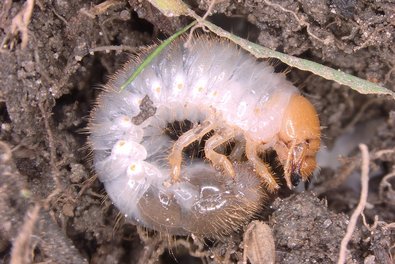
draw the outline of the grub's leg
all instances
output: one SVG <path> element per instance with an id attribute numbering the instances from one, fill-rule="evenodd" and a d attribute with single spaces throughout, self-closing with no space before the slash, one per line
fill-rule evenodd
<path id="1" fill-rule="evenodd" d="M 225 173 L 229 175 L 233 178 L 235 177 L 235 174 L 232 163 L 229 160 L 225 155 L 217 153 L 214 149 L 219 146 L 233 138 L 234 134 L 232 131 L 226 131 L 226 133 L 222 134 L 215 134 L 210 138 L 206 141 L 205 146 L 205 150 L 204 148 L 206 158 L 210 160 L 213 164 L 215 166 L 221 167 L 225 172 Z"/>
<path id="2" fill-rule="evenodd" d="M 182 153 L 183 149 L 195 141 L 200 139 L 206 134 L 212 130 L 215 126 L 209 121 L 205 121 L 205 122 L 186 132 L 180 136 L 173 146 L 170 154 L 168 158 L 171 169 L 170 174 L 172 183 L 179 181 L 180 177 L 182 158 Z"/>
<path id="3" fill-rule="evenodd" d="M 243 139 L 236 139 L 235 145 L 232 150 L 231 154 L 229 155 L 229 159 L 233 161 L 237 161 L 240 162 L 242 158 L 244 153 L 245 153 L 245 140 Z"/>
<path id="4" fill-rule="evenodd" d="M 246 145 L 246 155 L 249 161 L 251 161 L 253 164 L 257 174 L 263 179 L 266 184 L 269 191 L 274 192 L 278 189 L 279 189 L 279 186 L 275 178 L 270 171 L 270 167 L 266 164 L 259 158 L 257 150 L 259 147 L 259 145 L 249 140 L 247 140 Z"/>

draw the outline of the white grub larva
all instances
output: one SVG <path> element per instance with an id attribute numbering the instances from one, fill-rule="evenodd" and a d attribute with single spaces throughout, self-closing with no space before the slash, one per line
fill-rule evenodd
<path id="1" fill-rule="evenodd" d="M 89 139 L 94 155 L 94 168 L 99 178 L 103 182 L 110 197 L 120 211 L 136 222 L 146 227 L 176 235 L 196 234 L 216 237 L 228 234 L 238 229 L 255 215 L 264 198 L 261 182 L 270 193 L 276 191 L 279 187 L 277 180 L 266 163 L 260 158 L 260 154 L 270 148 L 277 152 L 279 161 L 284 166 L 285 178 L 288 186 L 296 185 L 301 179 L 306 181 L 316 166 L 315 157 L 320 141 L 319 121 L 315 109 L 304 97 L 300 96 L 298 90 L 280 74 L 276 74 L 271 66 L 264 62 L 260 62 L 230 42 L 208 37 L 196 37 L 188 48 L 184 48 L 184 39 L 179 39 L 172 43 L 150 63 L 127 88 L 120 92 L 120 87 L 134 71 L 139 63 L 133 60 L 125 64 L 122 70 L 115 74 L 105 86 L 105 91 L 99 97 L 97 107 L 93 110 L 89 127 L 90 135 Z M 202 142 L 197 150 L 205 154 L 197 154 L 187 149 Z"/>

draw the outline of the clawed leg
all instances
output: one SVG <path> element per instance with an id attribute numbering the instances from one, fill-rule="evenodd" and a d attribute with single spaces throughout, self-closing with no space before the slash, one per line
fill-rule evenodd
<path id="1" fill-rule="evenodd" d="M 279 190 L 279 186 L 274 177 L 270 171 L 269 166 L 266 164 L 259 158 L 257 150 L 259 147 L 259 145 L 251 141 L 247 140 L 246 145 L 246 155 L 249 161 L 253 163 L 256 173 L 262 178 L 267 185 L 268 191 L 275 192 L 278 188 Z"/>
<path id="2" fill-rule="evenodd" d="M 212 130 L 215 126 L 209 121 L 205 121 L 205 122 L 186 132 L 178 138 L 178 139 L 174 144 L 170 154 L 168 158 L 171 169 L 170 173 L 172 182 L 178 182 L 180 178 L 182 158 L 182 152 L 184 148 L 185 148 L 195 141 L 200 139 L 206 134 Z"/>
<path id="3" fill-rule="evenodd" d="M 228 155 L 229 160 L 240 162 L 242 159 L 245 152 L 245 142 L 244 138 L 236 138 L 235 146 L 233 148 L 229 156 Z"/>
<path id="4" fill-rule="evenodd" d="M 225 155 L 215 152 L 215 148 L 216 148 L 226 142 L 233 138 L 234 134 L 231 130 L 227 131 L 223 134 L 215 134 L 206 141 L 205 146 L 205 150 L 204 148 L 206 158 L 210 160 L 213 164 L 215 167 L 219 167 L 221 168 L 229 175 L 233 178 L 235 177 L 235 174 L 232 163 L 229 160 Z"/>

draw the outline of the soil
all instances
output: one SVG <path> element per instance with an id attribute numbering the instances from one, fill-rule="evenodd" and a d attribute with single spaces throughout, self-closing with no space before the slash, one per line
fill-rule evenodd
<path id="1" fill-rule="evenodd" d="M 71 0 L 36 1 L 28 25 L 28 44 L 24 49 L 23 34 L 15 30 L 16 17 L 26 11 L 23 1 L 5 0 L 0 12 L 0 37 L 2 44 L 0 70 L 0 263 L 31 263 L 241 263 L 243 259 L 243 231 L 220 241 L 209 241 L 192 236 L 172 238 L 136 227 L 125 220 L 107 198 L 102 185 L 94 176 L 86 144 L 87 136 L 84 132 L 89 114 L 107 76 L 113 73 L 134 53 L 149 44 L 155 44 L 191 21 L 187 17 L 167 18 L 146 1 L 133 0 L 83 1 Z M 269 225 L 274 235 L 276 263 L 336 263 L 349 218 L 358 202 L 360 190 L 359 180 L 361 160 L 358 143 L 367 144 L 370 156 L 370 172 L 369 195 L 364 213 L 368 224 L 364 224 L 360 219 L 348 245 L 347 263 L 393 263 L 395 255 L 395 205 L 394 178 L 385 177 L 395 171 L 395 120 L 394 101 L 387 97 L 366 96 L 327 80 L 273 61 L 279 71 L 287 70 L 289 79 L 316 105 L 322 126 L 323 144 L 329 151 L 342 139 L 351 144 L 348 150 L 342 149 L 331 156 L 339 154 L 344 156 L 338 165 L 325 165 L 305 187 L 306 191 L 281 191 L 257 218 Z M 297 1 L 223 0 L 217 5 L 210 20 L 232 32 L 267 47 L 329 66 L 395 90 L 395 22 L 393 1 L 353 0 L 301 0 Z M 196 13 L 203 15 L 211 2 L 203 0 L 189 0 L 188 3 Z M 26 14 L 19 22 L 28 21 Z M 250 263 L 260 263 L 250 258 Z"/>

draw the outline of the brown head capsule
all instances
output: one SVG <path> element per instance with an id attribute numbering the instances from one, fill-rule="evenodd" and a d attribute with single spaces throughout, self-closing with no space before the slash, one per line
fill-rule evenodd
<path id="1" fill-rule="evenodd" d="M 317 112 L 312 104 L 307 99 L 300 95 L 294 95 L 291 98 L 284 115 L 280 131 L 278 135 L 278 140 L 274 147 L 278 155 L 280 161 L 284 167 L 285 178 L 288 186 L 290 188 L 297 185 L 300 179 L 304 181 L 308 179 L 316 168 L 316 154 L 320 146 L 320 125 Z"/>

